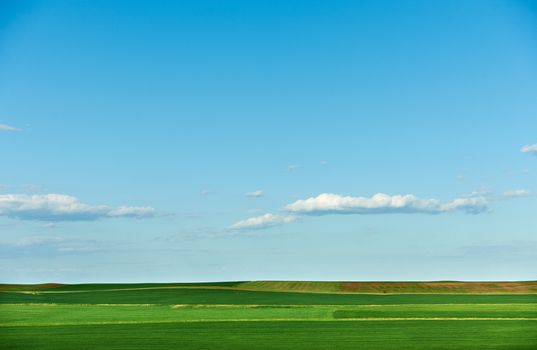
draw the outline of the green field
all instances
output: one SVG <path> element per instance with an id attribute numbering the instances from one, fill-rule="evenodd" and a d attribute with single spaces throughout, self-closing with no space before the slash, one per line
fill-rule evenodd
<path id="1" fill-rule="evenodd" d="M 431 284 L 412 283 L 412 290 L 420 290 L 414 294 L 380 293 L 353 293 L 341 291 L 341 282 L 228 282 L 205 284 L 120 284 L 66 285 L 0 285 L 0 349 L 137 349 L 160 348 L 197 349 L 513 349 L 537 349 L 537 294 L 532 294 L 533 283 L 523 287 L 499 286 L 512 293 L 495 294 L 499 284 L 493 284 L 481 294 L 459 293 L 445 293 L 445 281 L 438 285 L 439 291 L 431 290 Z M 388 289 L 385 281 L 365 286 L 353 285 L 351 289 L 376 288 Z M 459 283 L 456 288 L 470 290 L 476 286 L 466 287 Z M 521 294 L 519 288 L 530 288 L 530 293 Z M 391 287 L 401 288 L 400 283 Z"/>

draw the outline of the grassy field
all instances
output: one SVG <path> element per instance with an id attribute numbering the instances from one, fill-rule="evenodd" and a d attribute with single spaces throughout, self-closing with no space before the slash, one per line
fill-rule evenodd
<path id="1" fill-rule="evenodd" d="M 445 292 L 445 282 L 438 282 L 439 293 L 428 283 L 422 286 L 412 282 L 415 294 L 361 293 L 341 292 L 341 282 L 225 282 L 227 283 L 165 284 L 22 285 L 0 285 L 0 349 L 138 349 L 161 348 L 200 349 L 469 349 L 537 349 L 537 294 L 532 294 L 533 282 L 501 287 L 511 293 L 496 294 L 498 283 L 479 294 Z M 458 287 L 469 291 L 476 287 L 466 287 L 457 281 Z M 378 282 L 377 287 L 385 288 L 386 282 Z M 521 289 L 528 289 L 526 294 L 519 293 Z"/>

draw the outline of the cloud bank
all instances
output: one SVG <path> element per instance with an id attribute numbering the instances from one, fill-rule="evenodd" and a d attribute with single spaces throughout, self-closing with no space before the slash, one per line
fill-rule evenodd
<path id="1" fill-rule="evenodd" d="M 80 202 L 78 198 L 72 196 L 59 194 L 34 195 L 18 194 L 7 194 L 5 195 L 0 195 L 0 216 L 24 220 L 28 220 L 47 221 L 51 222 L 58 221 L 88 221 L 97 220 L 105 218 L 140 218 L 151 217 L 155 215 L 155 210 L 150 207 L 111 207 L 104 205 L 91 205 Z"/>
<path id="2" fill-rule="evenodd" d="M 488 211 L 489 200 L 487 195 L 478 193 L 458 198 L 444 202 L 437 199 L 421 199 L 411 194 L 401 195 L 390 195 L 382 193 L 378 193 L 370 197 L 360 197 L 344 196 L 328 193 L 323 193 L 315 197 L 298 200 L 284 207 L 279 216 L 270 213 L 240 221 L 229 227 L 233 230 L 245 230 L 264 229 L 289 223 L 295 221 L 298 216 L 316 216 L 334 214 L 355 214 L 359 215 L 378 214 L 414 214 L 418 213 L 425 214 L 439 214 L 451 212 L 462 212 L 468 214 L 478 214 Z M 523 194 L 518 192 L 511 195 L 515 196 Z"/>
<path id="3" fill-rule="evenodd" d="M 537 144 L 528 145 L 530 144 L 523 146 L 520 151 L 523 153 L 529 153 L 527 154 L 537 155 Z"/>
<path id="4" fill-rule="evenodd" d="M 487 200 L 483 197 L 461 197 L 445 203 L 435 199 L 420 199 L 411 194 L 403 195 L 390 195 L 382 193 L 378 193 L 370 197 L 358 197 L 344 196 L 328 193 L 324 193 L 314 197 L 297 201 L 286 206 L 284 210 L 293 214 L 308 215 L 345 214 L 377 214 L 400 213 L 417 213 L 436 214 L 454 211 L 460 211 L 473 214 L 481 213 L 487 210 Z"/>

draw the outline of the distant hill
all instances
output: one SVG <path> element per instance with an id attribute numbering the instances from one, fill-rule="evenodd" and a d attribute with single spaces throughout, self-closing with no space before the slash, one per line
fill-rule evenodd
<path id="1" fill-rule="evenodd" d="M 20 284 L 0 284 L 0 291 L 66 291 L 75 291 L 131 289 L 200 288 L 263 291 L 288 292 L 355 294 L 480 294 L 537 294 L 537 281 L 519 282 L 465 282 L 453 281 L 419 282 L 332 282 L 310 281 L 248 281 L 246 282 L 218 282 L 196 283 L 149 283 L 127 284 L 59 284 L 55 283 L 26 285 Z"/>
<path id="2" fill-rule="evenodd" d="M 490 293 L 499 294 L 529 294 L 537 293 L 537 282 L 467 282 L 449 281 L 427 282 L 317 282 L 273 281 L 258 281 L 254 282 L 246 282 L 236 285 L 239 288 L 258 290 L 309 292 L 340 293 L 374 293 L 407 294 L 420 293 L 435 294 L 444 293 L 467 294 L 486 294 Z"/>

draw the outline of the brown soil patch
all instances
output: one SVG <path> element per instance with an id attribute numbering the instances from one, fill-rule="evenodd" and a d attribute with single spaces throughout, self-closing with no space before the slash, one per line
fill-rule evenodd
<path id="1" fill-rule="evenodd" d="M 54 283 L 47 283 L 45 284 L 0 284 L 0 291 L 31 291 L 40 290 L 58 287 L 63 285 L 64 284 Z"/>
<path id="2" fill-rule="evenodd" d="M 340 292 L 356 293 L 360 292 L 369 293 L 454 293 L 483 294 L 492 293 L 499 294 L 503 293 L 508 294 L 537 294 L 537 282 L 342 282 L 340 286 Z"/>

